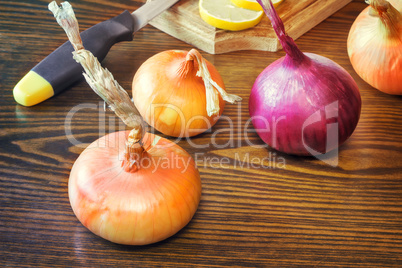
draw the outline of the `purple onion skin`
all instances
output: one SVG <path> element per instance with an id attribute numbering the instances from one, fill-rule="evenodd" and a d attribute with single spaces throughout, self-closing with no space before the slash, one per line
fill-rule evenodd
<path id="1" fill-rule="evenodd" d="M 257 78 L 252 88 L 249 100 L 249 110 L 253 125 L 261 139 L 276 150 L 289 154 L 298 155 L 314 155 L 327 153 L 344 143 L 351 135 L 355 129 L 359 120 L 361 108 L 361 98 L 357 84 L 346 70 L 336 63 L 329 59 L 313 53 L 302 53 L 298 60 L 287 55 L 270 64 Z"/>

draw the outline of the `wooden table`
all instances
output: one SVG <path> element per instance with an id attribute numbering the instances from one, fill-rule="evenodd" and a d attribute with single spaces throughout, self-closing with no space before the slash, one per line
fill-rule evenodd
<path id="1" fill-rule="evenodd" d="M 216 55 L 203 54 L 220 71 L 229 92 L 242 96 L 244 100 L 240 105 L 227 105 L 223 114 L 233 119 L 233 127 L 225 120 L 220 120 L 211 131 L 190 140 L 183 139 L 177 142 L 196 159 L 202 179 L 203 191 L 199 208 L 191 222 L 177 234 L 162 242 L 146 246 L 125 246 L 114 244 L 94 235 L 81 225 L 70 208 L 67 191 L 67 186 L 70 169 L 85 145 L 118 127 L 119 121 L 112 113 L 103 111 L 103 104 L 84 82 L 77 83 L 70 89 L 34 107 L 23 107 L 14 102 L 12 90 L 17 81 L 38 62 L 67 39 L 47 8 L 48 1 L 31 0 L 11 1 L 0 1 L 0 55 L 1 59 L 0 136 L 0 231 L 1 265 L 12 266 L 93 266 L 178 267 L 201 266 L 294 267 L 402 267 L 402 118 L 401 97 L 386 95 L 374 89 L 361 80 L 352 68 L 346 53 L 346 42 L 349 29 L 354 19 L 366 5 L 361 1 L 354 1 L 297 40 L 302 51 L 317 53 L 334 60 L 344 67 L 355 79 L 361 91 L 363 105 L 360 122 L 351 138 L 340 149 L 336 168 L 313 157 L 295 157 L 279 153 L 269 148 L 259 148 L 247 144 L 244 135 L 244 125 L 249 118 L 247 106 L 249 93 L 256 76 L 270 63 L 284 55 L 283 51 L 275 53 L 247 51 Z M 120 43 L 114 46 L 102 64 L 112 72 L 123 87 L 129 90 L 134 73 L 145 60 L 156 53 L 170 49 L 192 49 L 189 45 L 171 37 L 149 25 L 136 34 L 133 42 Z M 82 29 L 119 14 L 125 9 L 133 10 L 140 6 L 140 1 L 77 1 L 72 2 Z M 254 144 L 262 144 L 257 135 L 250 132 L 247 137 Z M 251 162 L 265 157 L 272 157 L 261 165 Z M 235 143 L 218 147 L 228 141 L 232 132 Z M 211 145 L 197 150 L 192 143 Z M 230 159 L 228 164 L 217 165 L 222 158 Z M 70 142 L 73 137 L 82 145 L 77 147 Z"/>

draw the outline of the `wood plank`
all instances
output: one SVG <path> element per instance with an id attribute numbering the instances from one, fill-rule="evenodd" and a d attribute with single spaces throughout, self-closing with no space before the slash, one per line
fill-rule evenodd
<path id="1" fill-rule="evenodd" d="M 241 31 L 229 31 L 218 29 L 204 22 L 199 15 L 198 0 L 182 0 L 171 8 L 152 20 L 150 24 L 158 29 L 191 45 L 208 53 L 214 54 L 218 54 L 242 50 L 278 51 L 281 47 L 268 19 L 265 15 L 260 23 L 252 28 Z M 352 0 L 285 0 L 277 8 L 278 13 L 282 19 L 288 34 L 293 38 L 296 39 L 314 27 L 351 1 Z"/>

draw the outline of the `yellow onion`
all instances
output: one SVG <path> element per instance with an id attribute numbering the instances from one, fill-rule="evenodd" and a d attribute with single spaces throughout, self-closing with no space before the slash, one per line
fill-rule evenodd
<path id="1" fill-rule="evenodd" d="M 193 49 L 188 52 L 181 50 L 170 50 L 161 52 L 151 57 L 142 64 L 134 76 L 132 86 L 133 100 L 139 112 L 146 122 L 162 133 L 170 136 L 179 137 L 187 137 L 194 136 L 206 131 L 214 125 L 222 114 L 226 101 L 233 103 L 242 99 L 240 97 L 226 93 L 224 83 L 218 71 L 211 63 L 204 59 L 197 50 Z"/>
<path id="2" fill-rule="evenodd" d="M 371 0 L 367 2 L 371 5 L 363 10 L 358 16 L 354 22 L 350 30 L 347 42 L 348 54 L 353 67 L 358 75 L 365 81 L 375 88 L 385 93 L 398 95 L 402 95 L 402 0 L 393 0 L 389 2 L 384 0 Z"/>
<path id="3" fill-rule="evenodd" d="M 130 131 L 122 131 L 110 134 L 99 139 L 91 144 L 83 151 L 75 162 L 71 171 L 69 181 L 69 197 L 72 208 L 79 221 L 95 234 L 115 243 L 134 245 L 142 245 L 157 242 L 173 235 L 185 226 L 192 218 L 197 209 L 201 195 L 201 183 L 199 173 L 191 156 L 180 147 L 168 140 L 151 134 L 145 134 L 143 141 L 144 151 L 134 166 L 127 168 L 127 159 L 125 159 L 126 143 Z"/>
<path id="4" fill-rule="evenodd" d="M 302 52 L 291 37 L 286 34 L 283 23 L 275 9 L 271 0 L 257 0 L 270 20 L 286 55 L 270 64 L 259 74 L 252 87 L 249 99 L 249 111 L 253 125 L 262 140 L 276 150 L 293 155 L 313 155 L 317 157 L 322 156 L 336 149 L 352 135 L 359 121 L 361 109 L 361 98 L 358 86 L 349 73 L 342 67 L 330 59 L 316 54 Z M 331 120 L 331 125 L 327 122 Z"/>

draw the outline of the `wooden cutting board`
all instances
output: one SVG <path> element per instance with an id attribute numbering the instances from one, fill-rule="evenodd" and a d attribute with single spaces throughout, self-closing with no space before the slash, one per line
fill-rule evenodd
<path id="1" fill-rule="evenodd" d="M 160 30 L 191 45 L 208 53 L 217 54 L 241 50 L 278 51 L 281 47 L 268 19 L 265 14 L 261 22 L 256 26 L 250 29 L 235 32 L 217 29 L 203 21 L 199 15 L 198 0 L 181 0 L 171 8 L 152 20 L 150 24 Z M 295 40 L 341 8 L 353 0 L 285 0 L 277 7 L 277 11 L 284 23 L 287 33 Z"/>

